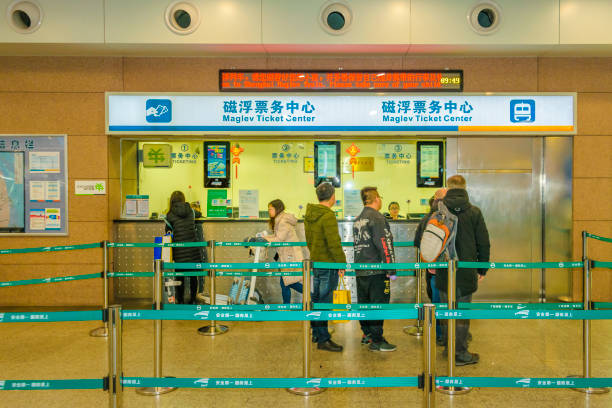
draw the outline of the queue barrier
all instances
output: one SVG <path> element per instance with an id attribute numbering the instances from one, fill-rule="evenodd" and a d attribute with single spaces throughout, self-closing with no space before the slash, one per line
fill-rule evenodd
<path id="1" fill-rule="evenodd" d="M 582 303 L 495 303 L 473 302 L 470 303 L 458 302 L 458 309 L 488 310 L 559 310 L 582 309 Z M 424 304 L 411 303 L 367 304 L 344 304 L 322 303 L 313 303 L 313 310 L 384 310 L 408 308 L 422 308 Z M 438 309 L 444 310 L 449 306 L 445 303 L 432 303 Z"/>
<path id="2" fill-rule="evenodd" d="M 0 282 L 0 287 L 18 286 L 39 284 L 52 283 L 81 280 L 92 279 L 101 277 L 101 273 L 90 273 L 92 274 L 87 274 L 67 276 L 54 277 L 23 280 L 10 281 L 6 281 Z"/>
<path id="3" fill-rule="evenodd" d="M 73 390 L 96 389 L 105 390 L 104 379 L 67 379 L 65 380 L 0 380 L 0 390 L 8 391 L 39 390 Z"/>
<path id="4" fill-rule="evenodd" d="M 263 388 L 305 388 L 309 387 L 332 388 L 375 387 L 419 387 L 419 377 L 414 377 L 340 377 L 318 378 L 237 378 L 233 377 L 217 378 L 179 378 L 131 377 L 123 377 L 122 384 L 126 387 L 165 387 L 188 388 L 244 388 L 248 389 Z"/>
<path id="5" fill-rule="evenodd" d="M 612 243 L 612 238 L 609 238 L 596 235 L 585 231 L 585 234 L 587 238 L 591 238 L 602 241 L 610 243 Z"/>
<path id="6" fill-rule="evenodd" d="M 35 253 L 38 252 L 53 252 L 60 251 L 77 250 L 95 248 L 100 248 L 102 245 L 102 243 L 98 242 L 97 243 L 74 245 L 53 246 L 43 247 L 23 248 L 9 249 L 0 249 L 0 255 L 5 254 Z"/>
<path id="7" fill-rule="evenodd" d="M 215 246 L 226 247 L 291 247 L 295 246 L 300 247 L 306 247 L 308 243 L 301 241 L 303 242 L 255 242 L 235 241 L 227 242 L 219 241 L 215 241 Z M 394 247 L 414 247 L 414 241 L 399 241 L 394 243 Z M 350 247 L 354 246 L 354 242 L 346 242 L 341 242 L 342 247 Z"/>

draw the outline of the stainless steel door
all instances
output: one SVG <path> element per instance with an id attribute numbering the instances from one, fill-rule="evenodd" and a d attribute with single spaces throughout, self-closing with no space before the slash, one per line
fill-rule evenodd
<path id="1" fill-rule="evenodd" d="M 448 138 L 447 143 L 447 171 L 449 176 L 456 173 L 463 175 L 466 179 L 471 202 L 482 210 L 490 235 L 492 261 L 531 262 L 541 261 L 542 213 L 541 177 L 542 161 L 542 138 L 493 138 Z M 537 302 L 540 297 L 542 274 L 540 270 L 507 269 L 505 270 L 490 270 L 486 279 L 482 281 L 474 299 L 478 301 L 508 301 Z"/>

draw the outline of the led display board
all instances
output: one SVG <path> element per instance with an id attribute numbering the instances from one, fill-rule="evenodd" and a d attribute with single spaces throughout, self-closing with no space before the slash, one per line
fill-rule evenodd
<path id="1" fill-rule="evenodd" d="M 396 91 L 400 92 L 413 91 L 430 91 L 434 92 L 447 91 L 463 91 L 463 71 L 459 70 L 401 71 L 251 71 L 219 70 L 219 90 L 226 92 L 267 91 L 285 92 L 316 91 L 341 91 L 345 92 L 356 91 L 362 92 L 367 91 Z"/>

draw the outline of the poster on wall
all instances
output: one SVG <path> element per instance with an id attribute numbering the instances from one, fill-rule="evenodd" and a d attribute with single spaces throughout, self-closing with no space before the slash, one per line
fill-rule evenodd
<path id="1" fill-rule="evenodd" d="M 360 195 L 360 190 L 344 190 L 344 213 L 346 218 L 351 219 L 357 218 L 363 209 L 363 204 Z"/>
<path id="2" fill-rule="evenodd" d="M 220 190 L 207 190 L 207 209 L 206 213 L 207 217 L 216 218 L 227 218 L 227 190 L 224 189 Z"/>
<path id="3" fill-rule="evenodd" d="M 229 151 L 230 149 L 229 142 L 204 142 L 204 151 L 206 152 L 206 156 L 204 166 L 204 186 L 207 188 L 228 188 L 230 183 L 230 162 Z"/>
<path id="4" fill-rule="evenodd" d="M 67 180 L 66 135 L 0 135 L 0 234 L 28 233 L 37 234 L 64 235 L 68 234 L 67 215 L 68 206 L 67 199 Z"/>
<path id="5" fill-rule="evenodd" d="M 239 190 L 239 218 L 259 218 L 259 190 Z"/>

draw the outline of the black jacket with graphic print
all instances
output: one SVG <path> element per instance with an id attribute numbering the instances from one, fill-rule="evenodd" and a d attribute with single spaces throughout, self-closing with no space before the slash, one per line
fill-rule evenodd
<path id="1" fill-rule="evenodd" d="M 393 243 L 393 238 L 389 224 L 382 214 L 370 207 L 366 206 L 355 220 L 353 226 L 354 248 L 354 263 L 395 263 L 395 257 Z M 379 269 L 381 270 L 356 270 L 356 276 L 364 276 L 382 274 L 394 274 L 394 270 Z"/>

